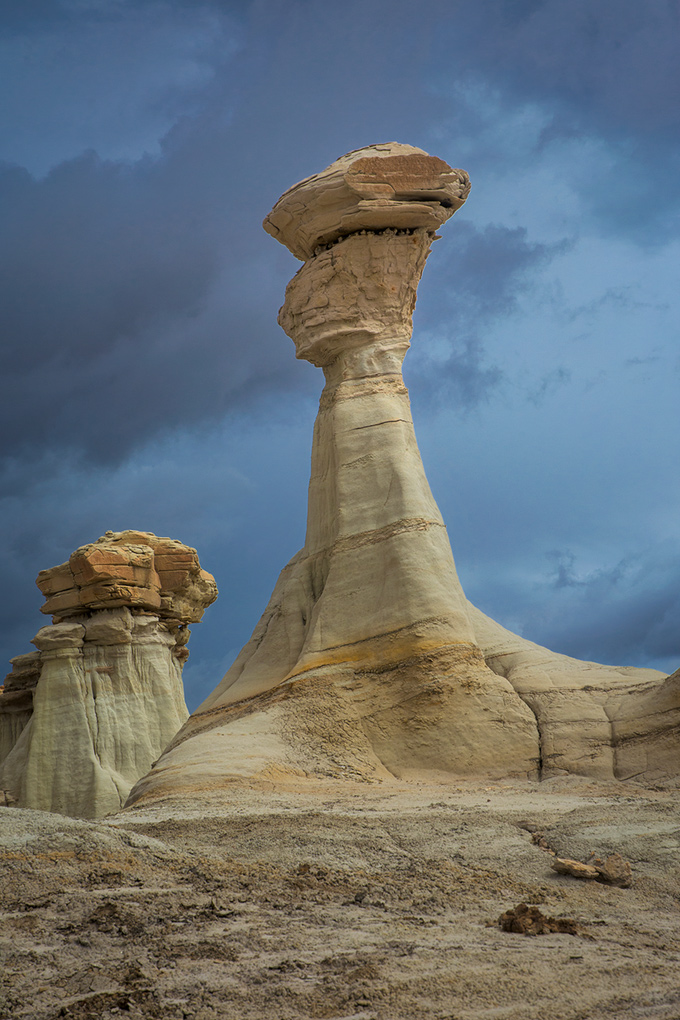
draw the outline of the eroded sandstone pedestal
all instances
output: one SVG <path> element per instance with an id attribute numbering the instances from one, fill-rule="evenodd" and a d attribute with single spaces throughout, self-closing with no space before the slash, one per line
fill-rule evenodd
<path id="1" fill-rule="evenodd" d="M 278 321 L 295 343 L 296 355 L 322 368 L 326 379 L 314 432 L 305 546 L 283 570 L 261 621 L 222 682 L 186 723 L 156 767 L 133 789 L 129 803 L 183 794 L 206 796 L 236 781 L 282 781 L 287 776 L 342 776 L 364 779 L 483 775 L 536 777 L 570 771 L 599 776 L 662 775 L 677 769 L 678 683 L 653 671 L 618 670 L 561 657 L 507 632 L 467 603 L 457 576 L 446 529 L 429 488 L 417 446 L 401 366 L 409 344 L 417 288 L 436 230 L 465 202 L 469 189 L 468 175 L 415 148 L 394 143 L 357 150 L 285 192 L 263 226 L 305 262 L 288 286 Z"/>
<path id="2" fill-rule="evenodd" d="M 46 599 L 42 612 L 53 615 L 53 623 L 40 629 L 33 641 L 38 651 L 14 658 L 0 697 L 0 785 L 5 803 L 93 819 L 122 807 L 135 780 L 146 773 L 187 717 L 181 677 L 182 666 L 188 654 L 189 623 L 198 622 L 217 594 L 214 578 L 201 569 L 196 552 L 182 543 L 143 532 L 127 531 L 108 535 L 73 552 L 68 562 L 40 573 L 36 582 Z"/>

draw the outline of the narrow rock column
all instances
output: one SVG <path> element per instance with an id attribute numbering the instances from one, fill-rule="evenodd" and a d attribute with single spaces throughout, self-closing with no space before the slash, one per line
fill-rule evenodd
<path id="1" fill-rule="evenodd" d="M 261 693 L 308 671 L 341 665 L 380 667 L 437 649 L 480 659 L 443 521 L 427 483 L 414 432 L 401 366 L 410 342 L 417 287 L 437 228 L 462 205 L 469 191 L 468 175 L 413 147 L 392 143 L 356 151 L 286 192 L 263 225 L 305 263 L 288 286 L 278 322 L 294 341 L 297 356 L 323 368 L 326 380 L 314 433 L 305 548 L 284 570 L 269 605 L 252 638 L 216 691 L 198 711 Z"/>
<path id="2" fill-rule="evenodd" d="M 436 649 L 458 645 L 470 655 L 475 644 L 444 523 L 427 483 L 414 432 L 408 395 L 400 369 L 408 347 L 417 287 L 433 237 L 423 227 L 413 231 L 352 234 L 306 263 L 288 287 L 279 321 L 295 342 L 298 355 L 322 366 L 327 379 L 314 432 L 305 552 L 318 583 L 295 673 L 347 660 L 358 665 L 396 662 Z M 325 303 L 320 316 L 317 306 L 321 297 Z"/>

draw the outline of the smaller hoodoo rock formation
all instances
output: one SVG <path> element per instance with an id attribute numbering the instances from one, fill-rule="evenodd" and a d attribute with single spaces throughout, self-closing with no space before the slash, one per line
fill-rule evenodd
<path id="1" fill-rule="evenodd" d="M 213 576 L 201 569 L 196 551 L 180 542 L 142 531 L 112 532 L 76 550 L 65 564 L 40 572 L 36 582 L 46 600 L 41 612 L 54 615 L 52 624 L 42 628 L 33 640 L 37 651 L 11 659 L 13 668 L 0 691 L 0 785 L 5 803 L 92 819 L 120 809 L 136 779 L 145 774 L 188 716 L 181 679 L 182 667 L 188 655 L 189 624 L 197 622 L 218 594 Z"/>

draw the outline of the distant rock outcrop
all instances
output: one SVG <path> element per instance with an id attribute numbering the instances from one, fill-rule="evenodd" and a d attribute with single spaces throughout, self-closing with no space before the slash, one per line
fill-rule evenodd
<path id="1" fill-rule="evenodd" d="M 278 321 L 295 343 L 297 356 L 323 368 L 326 379 L 314 432 L 305 547 L 284 568 L 262 619 L 224 679 L 187 722 L 157 766 L 132 791 L 129 804 L 188 793 L 205 797 L 235 781 L 280 782 L 293 777 L 346 777 L 366 780 L 441 775 L 545 776 L 568 772 L 591 776 L 652 779 L 676 773 L 680 695 L 677 680 L 651 670 L 629 670 L 584 663 L 551 652 L 506 631 L 467 603 L 457 576 L 446 530 L 428 485 L 417 446 L 401 366 L 409 344 L 417 286 L 436 231 L 464 202 L 469 190 L 468 175 L 413 147 L 392 143 L 359 149 L 285 192 L 263 224 L 304 263 L 288 286 Z"/>
<path id="2" fill-rule="evenodd" d="M 189 624 L 200 620 L 206 607 L 218 597 L 214 578 L 200 567 L 196 551 L 176 541 L 137 531 L 112 532 L 74 552 L 68 562 L 40 573 L 36 582 L 46 599 L 42 612 L 53 615 L 53 623 L 40 629 L 33 641 L 39 651 L 15 657 L 0 696 L 0 786 L 6 803 L 87 818 L 99 817 L 121 807 L 136 779 L 145 774 L 187 717 L 181 678 L 182 666 L 188 655 Z"/>

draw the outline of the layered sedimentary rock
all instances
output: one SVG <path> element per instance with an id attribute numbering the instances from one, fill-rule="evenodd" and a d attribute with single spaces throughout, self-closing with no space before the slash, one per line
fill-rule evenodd
<path id="1" fill-rule="evenodd" d="M 33 711 L 33 696 L 41 673 L 41 656 L 39 650 L 15 657 L 11 660 L 12 670 L 5 678 L 4 683 L 0 690 L 0 777 L 4 763 L 13 750 L 30 721 Z M 8 790 L 2 790 L 0 797 L 0 803 L 16 803 L 16 797 Z M 0 779 L 0 789 L 4 786 Z"/>
<path id="2" fill-rule="evenodd" d="M 659 780 L 680 775 L 680 670 L 669 677 L 657 670 L 622 666 L 610 666 L 575 659 L 552 651 L 513 634 L 468 602 L 468 612 L 477 642 L 491 670 L 508 680 L 536 716 L 541 748 L 540 774 L 544 778 L 567 773 L 600 778 Z"/>
<path id="3" fill-rule="evenodd" d="M 68 562 L 40 573 L 36 582 L 46 599 L 42 612 L 53 615 L 53 623 L 40 629 L 33 641 L 39 651 L 15 658 L 0 697 L 0 788 L 7 803 L 93 819 L 120 808 L 135 781 L 147 771 L 188 716 L 181 679 L 182 666 L 188 655 L 189 623 L 198 622 L 217 594 L 214 578 L 201 569 L 196 552 L 182 543 L 143 532 L 108 532 L 106 536 L 73 552 Z"/>
<path id="4" fill-rule="evenodd" d="M 670 772 L 678 704 L 677 685 L 652 671 L 627 671 L 576 662 L 512 635 L 469 605 L 459 583 L 445 527 L 428 485 L 416 442 L 401 365 L 409 344 L 417 288 L 436 230 L 465 202 L 469 189 L 468 175 L 413 147 L 392 143 L 355 151 L 285 192 L 263 225 L 305 263 L 288 286 L 278 321 L 295 343 L 296 355 L 322 368 L 326 379 L 314 432 L 305 546 L 282 571 L 268 606 L 250 640 L 215 691 L 190 718 L 156 767 L 133 789 L 129 803 L 186 793 L 205 795 L 234 781 L 282 780 L 287 776 L 344 776 L 366 779 L 442 775 L 540 776 L 567 771 L 606 776 Z"/>
<path id="5" fill-rule="evenodd" d="M 394 143 L 388 143 L 356 150 L 341 157 L 325 170 L 306 179 L 289 189 L 264 220 L 264 229 L 287 247 L 301 261 L 309 260 L 322 247 L 331 245 L 340 238 L 363 231 L 424 229 L 433 238 L 436 231 L 467 199 L 470 189 L 467 172 L 449 167 L 443 160 L 429 155 L 416 147 Z"/>

